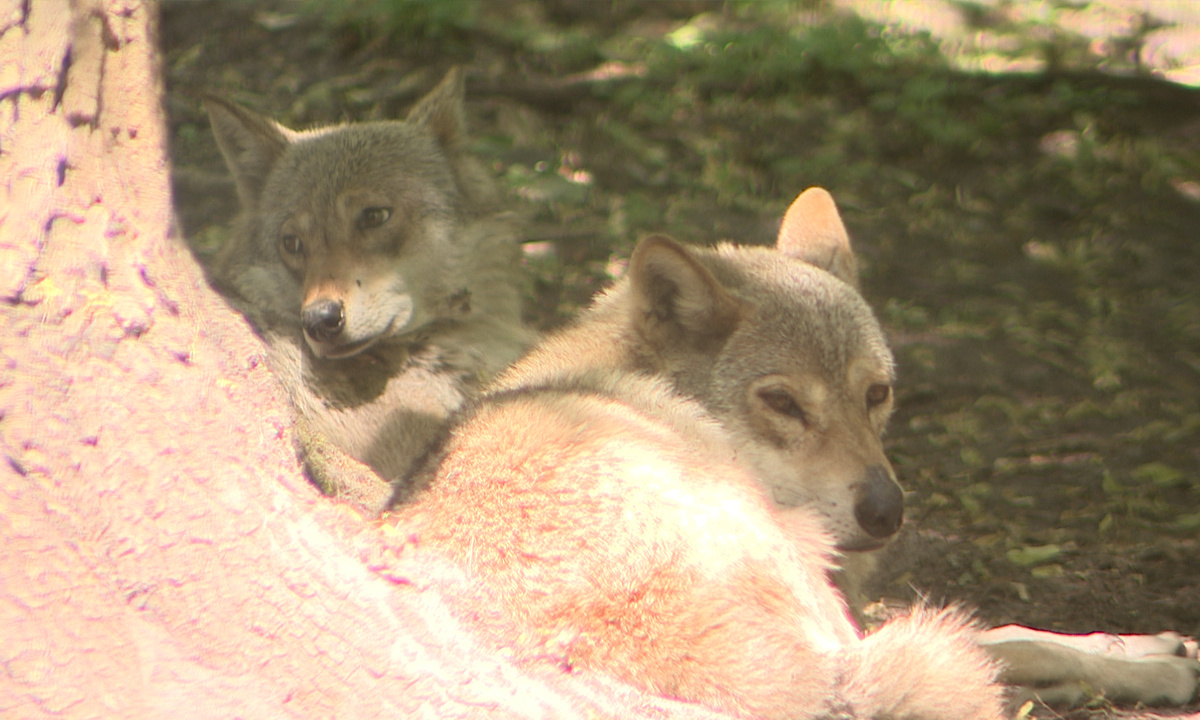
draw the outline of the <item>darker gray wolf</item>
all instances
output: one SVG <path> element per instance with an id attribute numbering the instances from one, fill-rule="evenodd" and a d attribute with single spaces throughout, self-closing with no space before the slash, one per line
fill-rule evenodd
<path id="1" fill-rule="evenodd" d="M 387 484 L 368 478 L 349 488 L 360 462 L 388 480 L 401 477 L 454 410 L 522 352 L 533 337 L 521 323 L 522 278 L 518 243 L 493 183 L 466 148 L 462 73 L 455 68 L 401 120 L 347 124 L 294 132 L 264 116 L 213 97 L 205 100 L 218 145 L 235 179 L 242 208 L 231 237 L 208 268 L 213 281 L 251 321 L 271 346 L 271 364 L 291 395 L 306 461 L 314 478 L 327 492 L 355 494 L 363 505 L 379 505 L 387 495 Z"/>

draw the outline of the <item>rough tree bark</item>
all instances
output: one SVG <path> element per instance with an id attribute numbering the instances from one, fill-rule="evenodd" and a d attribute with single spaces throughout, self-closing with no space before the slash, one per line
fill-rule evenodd
<path id="1" fill-rule="evenodd" d="M 320 498 L 303 479 L 292 450 L 288 414 L 257 340 L 207 287 L 186 248 L 172 234 L 161 91 L 153 36 L 154 6 L 130 0 L 8 0 L 0 17 L 0 299 L 0 715 L 6 718 L 183 716 L 216 718 L 470 716 L 712 717 L 699 709 L 643 696 L 605 680 L 547 666 L 519 667 L 505 659 L 485 592 L 436 560 L 404 549 L 352 510 Z"/>

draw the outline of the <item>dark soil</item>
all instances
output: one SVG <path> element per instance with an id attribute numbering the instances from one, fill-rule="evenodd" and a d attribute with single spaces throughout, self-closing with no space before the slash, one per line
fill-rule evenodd
<path id="1" fill-rule="evenodd" d="M 966 603 L 988 624 L 1015 622 L 1064 631 L 1156 632 L 1167 629 L 1200 636 L 1200 122 L 1200 92 L 1139 75 L 1102 74 L 1085 61 L 1030 75 L 973 75 L 954 70 L 927 40 L 904 40 L 831 9 L 794 11 L 782 22 L 783 3 L 486 2 L 464 3 L 464 16 L 359 26 L 295 3 L 167 2 L 162 25 L 179 210 L 188 237 L 202 254 L 221 242 L 236 200 L 197 97 L 209 90 L 270 113 L 289 126 L 398 116 L 454 63 L 469 69 L 468 107 L 477 146 L 529 219 L 529 263 L 535 278 L 531 320 L 546 329 L 560 323 L 611 277 L 640 234 L 659 230 L 693 242 L 770 242 L 787 202 L 808 185 L 824 185 L 837 197 L 863 262 L 865 291 L 890 333 L 900 368 L 899 402 L 887 445 L 909 496 L 909 521 L 875 593 L 899 602 L 919 596 Z M 603 66 L 617 77 L 599 80 L 591 72 Z"/>

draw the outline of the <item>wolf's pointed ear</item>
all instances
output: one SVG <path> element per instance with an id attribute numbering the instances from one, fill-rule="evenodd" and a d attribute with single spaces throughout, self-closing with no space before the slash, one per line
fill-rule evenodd
<path id="1" fill-rule="evenodd" d="M 645 238 L 637 246 L 631 258 L 628 272 L 633 293 L 633 324 L 652 344 L 663 349 L 681 345 L 702 347 L 722 343 L 736 327 L 741 316 L 740 302 L 725 290 L 709 270 L 694 258 L 687 248 L 666 236 L 657 235 Z"/>
<path id="2" fill-rule="evenodd" d="M 819 187 L 811 187 L 802 192 L 790 205 L 782 222 L 777 241 L 777 250 L 787 256 L 802 260 L 825 270 L 854 287 L 858 286 L 857 264 L 852 251 L 848 234 L 832 197 L 827 191 Z"/>
<path id="3" fill-rule="evenodd" d="M 257 204 L 267 177 L 272 167 L 294 137 L 294 133 L 268 118 L 213 96 L 205 96 L 204 102 L 218 146 L 236 182 L 240 201 L 245 208 L 252 208 Z"/>
<path id="4" fill-rule="evenodd" d="M 420 100 L 410 111 L 406 119 L 410 123 L 425 125 L 433 134 L 443 149 L 454 150 L 466 134 L 465 121 L 465 113 L 463 103 L 465 82 L 463 70 L 456 65 L 449 71 L 438 85 Z"/>

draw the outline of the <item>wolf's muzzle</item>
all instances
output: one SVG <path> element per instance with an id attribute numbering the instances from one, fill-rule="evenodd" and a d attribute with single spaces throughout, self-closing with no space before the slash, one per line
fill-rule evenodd
<path id="1" fill-rule="evenodd" d="M 854 509 L 855 517 L 862 528 L 873 537 L 885 538 L 897 533 L 903 521 L 903 493 L 889 471 L 882 465 L 874 465 L 867 468 L 864 480 L 858 485 Z"/>
<path id="2" fill-rule="evenodd" d="M 345 320 L 343 304 L 339 301 L 327 299 L 319 299 L 310 303 L 303 308 L 301 314 L 301 322 L 305 332 L 316 342 L 329 342 L 335 339 L 342 331 L 345 325 Z"/>

